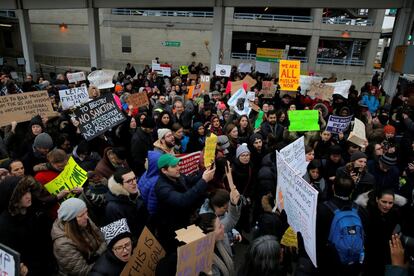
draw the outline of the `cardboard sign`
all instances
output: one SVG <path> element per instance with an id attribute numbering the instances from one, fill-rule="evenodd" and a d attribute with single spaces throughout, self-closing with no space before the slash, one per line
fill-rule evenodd
<path id="1" fill-rule="evenodd" d="M 215 158 L 216 147 L 217 143 L 217 137 L 215 134 L 211 133 L 209 137 L 206 138 L 204 152 L 204 165 L 206 168 L 210 166 L 214 162 Z"/>
<path id="2" fill-rule="evenodd" d="M 275 94 L 276 90 L 276 87 L 272 81 L 263 81 L 262 84 L 262 89 L 260 93 L 261 94 L 262 94 L 264 98 L 273 98 Z"/>
<path id="3" fill-rule="evenodd" d="M 49 182 L 44 186 L 49 193 L 53 195 L 56 195 L 63 190 L 71 190 L 77 187 L 81 187 L 86 181 L 88 177 L 86 171 L 81 168 L 71 156 L 68 161 L 64 169 L 56 178 Z M 75 196 L 71 193 L 66 198 Z"/>
<path id="4" fill-rule="evenodd" d="M 185 229 L 181 229 L 176 232 L 178 240 L 186 243 L 186 245 L 180 246 L 177 250 L 177 265 L 176 276 L 199 275 L 200 272 L 209 273 L 212 268 L 214 251 L 215 241 L 214 232 L 210 232 L 208 235 L 203 234 L 202 230 L 194 225 L 192 225 Z"/>
<path id="5" fill-rule="evenodd" d="M 365 147 L 367 139 L 366 140 L 365 124 L 361 121 L 359 119 L 355 118 L 353 129 L 350 134 L 347 140 L 361 147 Z"/>
<path id="6" fill-rule="evenodd" d="M 338 133 L 336 134 L 342 133 L 348 128 L 352 120 L 352 117 L 354 116 L 349 116 L 345 117 L 339 116 L 330 115 L 327 123 L 326 130 L 332 133 Z"/>
<path id="7" fill-rule="evenodd" d="M 82 81 L 86 80 L 86 77 L 84 72 L 78 72 L 74 73 L 69 73 L 67 74 L 67 78 L 69 83 L 73 83 Z"/>
<path id="8" fill-rule="evenodd" d="M 316 253 L 316 212 L 318 195 L 318 191 L 305 181 L 301 176 L 297 175 L 296 171 L 288 165 L 279 152 L 276 151 L 277 178 L 276 197 L 276 205 L 279 210 L 285 209 L 289 224 L 295 232 L 301 232 L 303 239 L 306 251 L 315 267 L 317 266 Z"/>
<path id="9" fill-rule="evenodd" d="M 0 275 L 5 276 L 11 276 L 20 275 L 20 254 L 12 249 L 0 243 Z"/>
<path id="10" fill-rule="evenodd" d="M 290 123 L 289 127 L 289 131 L 319 131 L 320 127 L 318 123 L 319 119 L 319 115 L 318 110 L 298 110 L 294 111 L 288 111 L 288 116 Z"/>
<path id="11" fill-rule="evenodd" d="M 216 76 L 221 77 L 230 77 L 231 71 L 231 65 L 228 65 L 216 64 L 215 72 Z"/>
<path id="12" fill-rule="evenodd" d="M 303 176 L 306 172 L 307 166 L 305 150 L 305 145 L 304 136 L 301 136 L 301 137 L 297 139 L 293 142 L 283 148 L 280 152 L 281 155 L 284 159 L 289 165 L 289 166 L 295 170 L 298 175 Z"/>
<path id="13" fill-rule="evenodd" d="M 180 167 L 180 173 L 184 175 L 190 175 L 198 171 L 199 171 L 199 166 L 201 155 L 201 151 L 197 151 L 189 154 L 184 154 L 176 155 L 180 160 L 178 164 Z"/>
<path id="14" fill-rule="evenodd" d="M 78 87 L 70 89 L 60 90 L 59 89 L 59 94 L 60 100 L 62 104 L 62 109 L 65 110 L 69 109 L 75 106 L 78 106 L 89 101 L 89 97 L 88 90 L 86 86 L 81 86 L 83 87 Z"/>
<path id="15" fill-rule="evenodd" d="M 114 87 L 113 78 L 114 74 L 115 76 L 115 71 L 111 70 L 98 70 L 91 72 L 87 77 L 90 83 L 90 85 L 94 85 L 95 86 L 99 89 L 105 89 Z"/>
<path id="16" fill-rule="evenodd" d="M 210 76 L 208 75 L 202 75 L 200 77 L 200 81 L 201 87 L 200 89 L 205 92 L 209 92 L 210 90 Z"/>
<path id="17" fill-rule="evenodd" d="M 280 87 L 281 90 L 292 91 L 296 91 L 298 88 L 300 84 L 300 61 L 296 60 L 280 60 L 279 67 L 279 84 L 281 88 Z"/>
<path id="18" fill-rule="evenodd" d="M 301 94 L 305 95 L 306 91 L 310 90 L 310 87 L 312 83 L 321 83 L 322 79 L 323 79 L 322 77 L 310 76 L 304 75 L 300 75 L 300 80 Z"/>
<path id="19" fill-rule="evenodd" d="M 256 85 L 257 83 L 258 82 L 249 75 L 247 75 L 243 78 L 243 82 L 247 83 L 248 88 L 250 89 Z"/>
<path id="20" fill-rule="evenodd" d="M 188 75 L 189 73 L 189 71 L 188 66 L 184 65 L 182 65 L 179 67 L 179 71 L 180 75 Z"/>
<path id="21" fill-rule="evenodd" d="M 132 94 L 127 98 L 126 102 L 130 105 L 131 105 L 135 108 L 143 107 L 149 105 L 149 102 L 147 94 L 144 92 L 139 92 L 141 93 L 136 93 Z"/>
<path id="22" fill-rule="evenodd" d="M 143 275 L 148 276 L 155 276 L 155 270 L 160 259 L 161 259 L 167 254 L 161 245 L 147 227 L 144 228 L 138 240 L 137 246 L 135 248 L 132 255 L 129 260 L 122 272 L 120 276 L 139 276 Z"/>
<path id="23" fill-rule="evenodd" d="M 323 83 L 311 83 L 310 87 L 310 91 L 306 94 L 308 95 L 313 99 L 317 98 L 318 99 L 325 100 L 330 101 L 328 100 L 332 99 L 332 95 L 334 91 L 334 87 L 328 85 Z"/>
<path id="24" fill-rule="evenodd" d="M 333 94 L 337 94 L 342 96 L 347 99 L 348 98 L 349 90 L 352 84 L 352 81 L 350 80 L 345 80 L 343 81 L 331 83 L 327 83 L 327 85 L 334 87 L 334 90 Z"/>
<path id="25" fill-rule="evenodd" d="M 44 115 L 53 116 L 59 114 L 54 111 L 50 100 L 47 91 L 34 91 L 36 92 L 21 93 L 3 96 L 0 97 L 0 126 L 8 125 L 13 121 L 20 122 L 29 121 L 33 117 L 37 115 Z"/>
<path id="26" fill-rule="evenodd" d="M 77 119 L 80 123 L 79 128 L 82 134 L 86 140 L 90 140 L 104 133 L 108 130 L 116 126 L 121 123 L 126 119 L 124 115 L 119 109 L 114 100 L 113 96 L 109 93 L 102 96 L 94 100 L 87 103 L 81 107 L 76 109 L 75 112 Z"/>

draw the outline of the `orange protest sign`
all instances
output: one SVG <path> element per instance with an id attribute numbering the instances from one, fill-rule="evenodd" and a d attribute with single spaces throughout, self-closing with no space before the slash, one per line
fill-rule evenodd
<path id="1" fill-rule="evenodd" d="M 300 85 L 300 61 L 296 60 L 280 60 L 279 67 L 279 82 L 280 88 L 281 90 L 290 91 L 296 91 Z"/>
<path id="2" fill-rule="evenodd" d="M 195 89 L 195 85 L 190 85 L 192 86 L 188 86 L 188 93 L 187 95 L 188 99 L 192 99 L 193 98 L 193 94 Z"/>

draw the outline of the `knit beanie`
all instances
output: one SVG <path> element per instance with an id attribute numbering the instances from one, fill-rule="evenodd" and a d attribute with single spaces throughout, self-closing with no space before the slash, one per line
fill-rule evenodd
<path id="1" fill-rule="evenodd" d="M 251 135 L 249 139 L 250 144 L 253 145 L 256 140 L 262 140 L 263 142 L 263 136 L 259 133 L 255 133 Z"/>
<path id="2" fill-rule="evenodd" d="M 195 122 L 193 125 L 193 129 L 194 133 L 197 133 L 199 128 L 200 127 L 204 125 L 200 122 Z"/>
<path id="3" fill-rule="evenodd" d="M 385 127 L 384 125 L 384 133 L 387 134 L 395 134 L 396 132 L 396 130 L 394 126 L 390 125 L 386 125 Z"/>
<path id="4" fill-rule="evenodd" d="M 167 133 L 172 132 L 170 129 L 165 128 L 161 128 L 160 130 L 159 128 L 157 132 L 158 136 L 158 140 L 160 140 L 164 138 Z"/>
<path id="5" fill-rule="evenodd" d="M 53 146 L 53 141 L 50 135 L 46 133 L 39 133 L 41 134 L 37 135 L 34 141 L 33 146 L 36 148 L 51 149 Z"/>
<path id="6" fill-rule="evenodd" d="M 218 147 L 222 150 L 226 150 L 230 145 L 228 137 L 225 135 L 221 135 L 217 137 L 217 143 Z"/>
<path id="7" fill-rule="evenodd" d="M 141 122 L 141 127 L 145 128 L 149 128 L 150 129 L 154 128 L 155 125 L 153 119 L 148 117 L 145 117 L 142 123 Z"/>
<path id="8" fill-rule="evenodd" d="M 394 166 L 397 164 L 397 158 L 392 154 L 384 153 L 379 159 L 380 162 L 385 165 L 389 167 Z"/>
<path id="9" fill-rule="evenodd" d="M 359 151 L 354 153 L 351 156 L 350 161 L 353 162 L 359 159 L 363 158 L 368 159 L 366 154 L 362 152 Z"/>
<path id="10" fill-rule="evenodd" d="M 338 145 L 333 145 L 331 146 L 330 146 L 329 150 L 329 154 L 332 155 L 337 155 L 335 154 L 341 155 L 342 153 L 342 148 Z"/>
<path id="11" fill-rule="evenodd" d="M 236 158 L 239 158 L 240 155 L 247 152 L 250 153 L 250 152 L 246 143 L 244 143 L 238 147 L 236 151 Z"/>
<path id="12" fill-rule="evenodd" d="M 33 117 L 30 122 L 30 127 L 32 127 L 34 125 L 38 125 L 42 127 L 42 128 L 44 127 L 43 124 L 42 120 L 40 115 L 37 115 Z"/>
<path id="13" fill-rule="evenodd" d="M 105 226 L 100 229 L 102 233 L 107 244 L 107 247 L 111 249 L 116 242 L 122 239 L 127 237 L 131 237 L 131 233 L 127 223 L 126 218 L 121 219 L 113 222 Z"/>
<path id="14" fill-rule="evenodd" d="M 70 198 L 66 200 L 60 205 L 60 206 L 58 210 L 58 218 L 61 220 L 66 222 L 71 220 L 75 218 L 82 210 L 86 208 L 86 204 L 81 199 L 75 198 Z"/>

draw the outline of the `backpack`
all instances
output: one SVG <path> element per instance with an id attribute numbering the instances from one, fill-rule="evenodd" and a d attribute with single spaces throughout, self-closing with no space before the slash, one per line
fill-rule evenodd
<path id="1" fill-rule="evenodd" d="M 364 259 L 364 232 L 362 223 L 358 213 L 358 207 L 353 204 L 351 209 L 340 210 L 333 202 L 329 201 L 324 203 L 334 213 L 334 217 L 332 221 L 328 239 L 329 243 L 335 248 L 342 264 L 347 265 L 351 265 L 357 263 L 362 263 Z"/>

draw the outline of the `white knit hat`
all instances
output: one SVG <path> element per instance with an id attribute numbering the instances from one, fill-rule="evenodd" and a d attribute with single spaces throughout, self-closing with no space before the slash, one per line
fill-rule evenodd
<path id="1" fill-rule="evenodd" d="M 158 140 L 161 140 L 167 133 L 172 132 L 170 129 L 164 128 L 160 128 L 162 129 L 158 129 L 157 132 L 158 136 Z"/>

